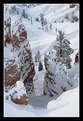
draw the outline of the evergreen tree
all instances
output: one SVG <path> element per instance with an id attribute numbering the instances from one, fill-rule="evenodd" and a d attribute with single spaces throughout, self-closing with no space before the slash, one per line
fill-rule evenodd
<path id="1" fill-rule="evenodd" d="M 17 15 L 19 15 L 19 12 L 17 8 Z"/>
<path id="2" fill-rule="evenodd" d="M 38 69 L 39 71 L 43 70 L 43 66 L 40 60 Z"/>
<path id="3" fill-rule="evenodd" d="M 16 6 L 14 4 L 11 8 L 11 12 L 14 13 L 16 10 Z"/>
<path id="4" fill-rule="evenodd" d="M 50 31 L 52 28 L 52 24 L 50 22 Z"/>
<path id="5" fill-rule="evenodd" d="M 24 8 L 21 15 L 25 18 L 25 10 Z"/>
<path id="6" fill-rule="evenodd" d="M 72 12 L 71 21 L 73 23 L 78 21 L 78 18 L 75 14 L 74 16 L 74 12 Z"/>
<path id="7" fill-rule="evenodd" d="M 34 19 L 36 20 L 34 21 L 40 22 L 38 17 Z"/>
<path id="8" fill-rule="evenodd" d="M 54 48 L 56 51 L 56 56 L 58 57 L 57 61 L 60 62 L 61 60 L 61 63 L 65 65 L 67 68 L 71 68 L 71 60 L 70 55 L 75 51 L 71 48 L 70 48 L 69 44 L 71 43 L 67 40 L 69 39 L 65 39 L 65 33 L 60 30 L 58 31 L 59 33 L 59 35 L 57 35 L 57 44 L 58 45 L 54 46 Z"/>
<path id="9" fill-rule="evenodd" d="M 39 49 L 35 56 L 35 62 L 39 62 L 41 58 Z"/>
<path id="10" fill-rule="evenodd" d="M 41 13 L 40 16 L 41 25 L 43 26 L 47 24 L 47 22 L 44 18 L 44 14 Z"/>
<path id="11" fill-rule="evenodd" d="M 31 25 L 32 23 L 32 16 L 31 18 Z"/>

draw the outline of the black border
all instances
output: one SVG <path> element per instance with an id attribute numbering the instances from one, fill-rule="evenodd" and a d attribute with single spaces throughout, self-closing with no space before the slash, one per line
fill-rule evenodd
<path id="1" fill-rule="evenodd" d="M 42 118 L 50 118 L 48 119 L 52 118 L 55 119 L 53 118 L 57 119 L 55 118 L 59 119 L 63 119 L 63 118 L 68 120 L 69 119 L 74 119 L 72 118 L 76 119 L 80 119 L 80 102 L 79 105 L 79 117 L 4 117 L 4 107 L 3 109 L 4 105 L 4 104 L 3 100 L 4 102 L 3 98 L 4 94 L 3 89 L 3 83 L 4 69 L 3 70 L 4 64 L 4 57 L 3 59 L 4 55 L 3 51 L 4 53 L 3 40 L 2 42 L 3 38 L 3 32 L 4 34 L 3 30 L 4 32 L 3 26 L 4 22 L 3 24 L 4 18 L 4 10 L 3 12 L 4 8 L 4 6 L 3 8 L 4 4 L 8 3 L 9 4 L 13 3 L 11 4 L 20 3 L 35 3 L 48 4 L 46 3 L 51 4 L 66 4 L 75 3 L 80 5 L 80 1 L 78 0 L 59 0 L 51 1 L 53 0 L 49 1 L 51 0 L 45 0 L 44 2 L 40 0 L 35 0 L 37 1 L 31 0 L 19 0 L 21 1 L 17 0 L 7 0 L 5 1 L 6 0 L 0 2 L 0 10 L 1 8 L 0 12 L 0 16 L 1 20 L 0 19 L 1 27 L 0 28 L 2 28 L 1 32 L 0 30 L 1 34 L 0 33 L 1 37 L 0 35 L 1 39 L 1 42 L 0 40 L 1 47 L 0 45 L 0 50 L 3 50 L 1 51 L 0 66 L 1 66 L 0 71 L 0 78 L 1 76 L 0 83 L 0 120 L 1 118 L 1 117 L 6 119 L 17 118 L 17 119 L 20 118 L 21 119 L 26 118 L 24 119 L 28 118 L 32 119 L 30 118 L 39 118 L 37 119 Z M 80 21 L 79 23 L 79 48 L 80 46 Z M 80 101 L 80 88 L 79 90 L 79 103 Z M 80 72 L 79 73 L 79 82 L 80 80 Z M 79 19 L 80 17 L 80 9 L 79 11 Z M 80 71 L 80 66 L 79 65 L 79 69 Z M 80 56 L 80 53 L 79 54 Z M 79 83 L 80 85 L 80 82 Z"/>

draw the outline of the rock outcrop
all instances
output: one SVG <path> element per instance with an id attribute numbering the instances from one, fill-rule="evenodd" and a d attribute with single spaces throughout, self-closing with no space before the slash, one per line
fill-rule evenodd
<path id="1" fill-rule="evenodd" d="M 28 103 L 28 97 L 26 93 L 26 88 L 25 90 L 24 83 L 22 81 L 21 79 L 21 81 L 17 81 L 15 84 L 15 85 L 8 93 L 7 95 L 6 93 L 6 99 L 9 99 L 13 102 L 17 104 L 22 104 L 27 105 Z"/>
<path id="2" fill-rule="evenodd" d="M 78 52 L 75 56 L 75 63 L 78 63 L 79 61 L 79 54 Z"/>
<path id="3" fill-rule="evenodd" d="M 5 22 L 4 29 L 5 27 L 4 38 L 5 44 L 4 48 L 6 48 L 4 54 L 5 52 L 5 57 L 3 58 L 7 58 L 3 60 L 5 60 L 5 64 L 6 66 L 4 68 L 4 73 L 5 71 L 4 77 L 5 75 L 4 80 L 6 90 L 7 89 L 11 86 L 13 86 L 16 82 L 16 81 L 20 80 L 21 77 L 23 80 L 24 85 L 26 88 L 27 93 L 31 94 L 34 93 L 33 78 L 35 74 L 34 66 L 32 58 L 32 54 L 28 39 L 27 38 L 27 32 L 24 25 L 23 25 L 22 21 L 20 17 L 15 19 L 15 22 L 11 22 L 11 17 L 9 13 L 7 12 L 9 11 L 8 7 L 5 7 Z M 11 50 L 10 48 L 11 45 Z"/>
<path id="4" fill-rule="evenodd" d="M 5 85 L 5 91 L 7 92 L 10 87 L 14 85 L 17 81 L 19 81 L 21 77 L 21 73 L 20 69 L 19 69 L 17 64 L 15 64 L 15 60 L 8 60 L 6 63 L 6 67 L 4 71 L 5 77 L 5 83 L 4 81 Z"/>
<path id="5" fill-rule="evenodd" d="M 32 58 L 32 53 L 30 47 L 29 42 L 27 38 L 27 33 L 25 27 L 22 23 L 20 17 L 17 22 L 16 21 L 14 25 L 13 23 L 12 30 L 12 45 L 15 52 L 17 53 L 18 61 L 20 68 L 21 72 L 21 76 L 24 81 L 23 81 L 26 88 L 27 93 L 31 93 L 30 94 L 34 92 L 33 82 L 33 78 L 35 74 L 34 66 Z M 15 29 L 15 33 L 14 31 Z"/>
<path id="6" fill-rule="evenodd" d="M 70 8 L 74 8 L 76 5 L 77 4 L 70 4 Z"/>
<path id="7" fill-rule="evenodd" d="M 52 52 L 48 54 L 45 54 L 44 62 L 46 71 L 45 76 L 44 80 L 45 78 L 44 85 L 44 92 L 43 90 L 44 94 L 45 95 L 49 95 L 50 97 L 55 96 L 56 96 L 69 89 L 71 86 L 72 85 L 68 84 L 69 81 L 67 77 L 67 72 L 65 70 L 64 66 L 62 66 L 58 61 L 57 63 L 57 58 L 54 52 Z"/>

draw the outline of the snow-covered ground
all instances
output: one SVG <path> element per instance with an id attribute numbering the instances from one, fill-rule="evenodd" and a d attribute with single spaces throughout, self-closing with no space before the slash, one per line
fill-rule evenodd
<path id="1" fill-rule="evenodd" d="M 75 15 L 77 15 L 79 19 L 79 12 L 78 7 L 73 8 L 69 8 L 69 4 L 44 4 L 33 7 L 28 8 L 18 4 L 17 7 L 21 14 L 23 8 L 25 8 L 25 10 L 32 18 L 32 22 L 24 18 L 22 18 L 22 21 L 26 28 L 29 42 L 32 50 L 32 53 L 33 59 L 38 50 L 40 50 L 42 63 L 43 63 L 44 54 L 52 49 L 56 42 L 56 37 L 58 33 L 58 30 L 61 30 L 65 32 L 65 36 L 71 43 L 70 47 L 74 49 L 74 53 L 71 55 L 72 61 L 72 68 L 71 70 L 67 70 L 70 78 L 72 79 L 76 72 L 79 73 L 78 70 L 78 64 L 77 66 L 73 66 L 75 55 L 78 52 L 79 48 L 79 21 L 74 23 L 72 23 L 64 18 L 67 13 L 68 13 L 70 17 L 72 13 L 74 10 Z M 4 116 L 7 117 L 78 117 L 79 115 L 79 77 L 77 77 L 75 79 L 75 85 L 74 89 L 72 89 L 55 98 L 51 97 L 43 96 L 43 87 L 45 70 L 43 70 L 39 72 L 38 69 L 38 64 L 35 63 L 35 66 L 36 74 L 34 78 L 35 97 L 29 97 L 29 105 L 19 105 L 15 104 L 9 100 L 5 100 L 4 98 Z M 41 25 L 40 23 L 35 21 L 34 17 L 39 17 L 40 13 L 44 13 L 46 19 L 48 23 L 48 27 L 52 22 L 52 30 L 44 31 L 46 30 L 38 29 L 39 26 L 41 29 Z M 18 16 L 14 14 L 10 17 L 12 17 L 12 25 Z M 8 54 L 6 50 L 4 55 Z M 63 23 L 60 21 L 64 20 L 64 22 Z M 53 22 L 56 20 L 56 23 Z M 57 28 L 57 32 L 56 29 L 56 27 Z M 8 48 L 5 49 L 8 50 Z"/>
<path id="2" fill-rule="evenodd" d="M 30 104 L 25 106 L 24 104 L 24 106 L 15 104 L 13 102 L 6 100 L 4 100 L 4 116 L 7 117 L 79 117 L 79 89 L 77 86 L 77 88 L 70 90 L 64 93 L 55 100 L 51 100 L 50 102 L 49 99 L 46 99 L 49 101 L 47 105 L 46 108 L 47 109 L 40 108 L 36 109 L 31 106 Z M 39 98 L 41 99 L 37 101 L 37 99 L 36 98 L 32 101 L 36 101 L 38 102 L 35 103 L 40 103 L 41 105 L 42 99 L 43 98 Z"/>

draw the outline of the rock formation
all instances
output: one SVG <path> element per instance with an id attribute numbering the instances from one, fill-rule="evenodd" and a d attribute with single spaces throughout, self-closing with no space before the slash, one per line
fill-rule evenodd
<path id="1" fill-rule="evenodd" d="M 46 71 L 45 75 L 44 88 L 44 95 L 49 95 L 50 97 L 55 96 L 56 96 L 67 90 L 72 86 L 68 84 L 69 81 L 67 77 L 67 72 L 65 70 L 64 66 L 62 66 L 60 62 L 57 62 L 57 58 L 54 52 L 53 51 L 48 54 L 45 54 L 44 62 Z"/>
<path id="2" fill-rule="evenodd" d="M 18 61 L 20 68 L 21 72 L 21 76 L 24 81 L 23 81 L 26 88 L 26 91 L 30 93 L 32 93 L 34 89 L 33 84 L 33 78 L 35 74 L 33 61 L 32 59 L 32 55 L 28 39 L 27 38 L 27 33 L 24 25 L 22 24 L 21 19 L 20 17 L 17 22 L 14 22 L 16 23 L 12 25 L 12 45 L 15 52 L 17 53 Z"/>
<path id="3" fill-rule="evenodd" d="M 79 61 L 79 54 L 78 52 L 75 56 L 75 63 L 78 63 Z"/>
<path id="4" fill-rule="evenodd" d="M 19 81 L 16 82 L 14 87 L 7 93 L 6 94 L 6 99 L 8 100 L 9 99 L 13 102 L 17 104 L 22 104 L 27 105 L 28 103 L 28 98 L 26 92 L 26 90 L 22 81 L 23 80 Z"/>
<path id="5" fill-rule="evenodd" d="M 21 77 L 23 80 L 24 85 L 26 88 L 27 93 L 32 94 L 34 91 L 33 82 L 33 78 L 35 74 L 34 66 L 32 58 L 32 54 L 28 39 L 27 38 L 27 32 L 24 25 L 23 25 L 22 21 L 20 17 L 18 18 L 16 18 L 15 22 L 10 23 L 12 22 L 11 17 L 9 13 L 8 14 L 6 13 L 5 16 L 5 24 L 4 26 L 5 30 L 4 34 L 5 48 L 4 46 L 5 50 L 4 53 L 5 53 L 4 57 L 5 62 L 3 63 L 5 63 L 4 72 L 5 72 L 4 77 L 5 75 L 4 80 L 6 90 L 7 89 L 11 86 L 13 86 L 16 82 L 16 81 L 20 80 Z M 5 9 L 5 11 L 7 12 L 9 11 L 7 6 Z M 11 45 L 11 50 L 10 48 Z"/>
<path id="6" fill-rule="evenodd" d="M 70 8 L 74 8 L 76 5 L 77 4 L 70 4 Z"/>

